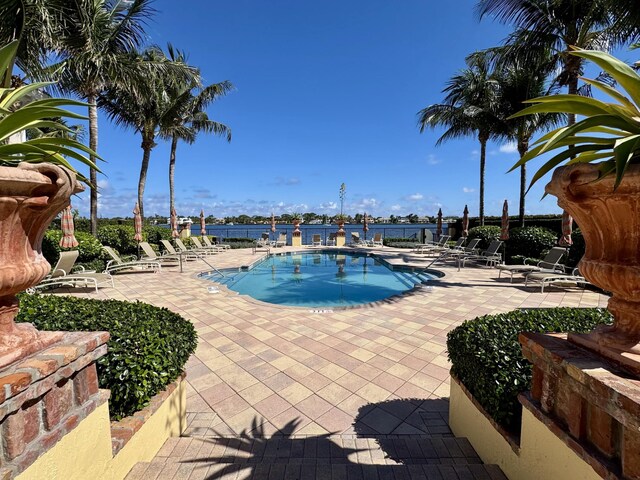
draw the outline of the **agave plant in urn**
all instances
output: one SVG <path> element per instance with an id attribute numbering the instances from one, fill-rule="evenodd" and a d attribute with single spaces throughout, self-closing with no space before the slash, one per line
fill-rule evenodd
<path id="1" fill-rule="evenodd" d="M 61 337 L 61 333 L 39 332 L 30 324 L 15 324 L 15 318 L 18 312 L 17 294 L 36 284 L 49 273 L 51 267 L 42 254 L 41 243 L 45 230 L 56 215 L 69 204 L 71 195 L 83 190 L 75 172 L 65 157 L 73 158 L 89 165 L 95 166 L 83 153 L 94 154 L 89 149 L 66 135 L 70 130 L 61 123 L 51 118 L 85 118 L 59 107 L 63 105 L 85 105 L 79 102 L 45 97 L 39 100 L 32 100 L 33 93 L 46 87 L 49 83 L 38 83 L 11 88 L 4 82 L 5 88 L 0 89 L 0 368 L 55 342 Z M 9 72 L 17 46 L 17 41 L 0 48 L 0 72 Z M 26 140 L 22 134 L 28 127 L 36 137 Z M 46 129 L 48 134 L 37 137 L 41 129 Z"/>
<path id="2" fill-rule="evenodd" d="M 541 155 L 550 153 L 551 157 L 532 178 L 532 184 L 557 166 L 545 191 L 557 197 L 557 203 L 574 217 L 584 236 L 587 251 L 579 264 L 579 272 L 593 284 L 613 294 L 607 306 L 615 318 L 612 326 L 601 326 L 587 335 L 569 334 L 569 340 L 593 350 L 640 375 L 640 76 L 625 63 L 603 52 L 574 49 L 571 54 L 591 61 L 615 79 L 619 90 L 597 80 L 584 79 L 584 82 L 613 99 L 611 103 L 588 97 L 573 95 L 557 95 L 530 100 L 531 105 L 515 116 L 552 112 L 573 113 L 581 117 L 577 123 L 551 131 L 538 140 L 530 151 L 513 168 Z"/>

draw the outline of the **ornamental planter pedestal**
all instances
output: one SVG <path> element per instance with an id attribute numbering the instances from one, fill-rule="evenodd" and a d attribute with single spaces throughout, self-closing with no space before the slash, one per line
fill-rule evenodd
<path id="1" fill-rule="evenodd" d="M 24 163 L 15 168 L 0 166 L 0 369 L 61 339 L 63 334 L 58 332 L 39 332 L 30 323 L 15 324 L 15 318 L 18 312 L 18 301 L 15 295 L 39 283 L 49 272 L 51 267 L 42 254 L 41 243 L 45 230 L 58 213 L 69 204 L 70 196 L 83 190 L 73 173 L 64 168 L 49 164 L 28 164 Z"/>
<path id="2" fill-rule="evenodd" d="M 341 247 L 345 245 L 346 241 L 346 233 L 344 229 L 345 224 L 344 220 L 337 220 L 338 230 L 336 234 L 336 246 Z"/>
<path id="3" fill-rule="evenodd" d="M 569 334 L 570 341 L 595 351 L 640 375 L 640 165 L 629 166 L 621 183 L 614 193 L 613 188 L 615 177 L 609 176 L 602 180 L 594 182 L 598 177 L 598 166 L 590 164 L 579 164 L 557 168 L 545 190 L 558 198 L 558 205 L 570 213 L 579 225 L 585 240 L 586 251 L 579 265 L 580 272 L 591 283 L 613 294 L 607 306 L 614 317 L 614 325 L 599 327 L 590 334 Z"/>
<path id="4" fill-rule="evenodd" d="M 298 219 L 294 219 L 293 221 L 294 229 L 292 233 L 292 246 L 295 247 L 301 247 L 302 245 L 302 241 L 301 232 L 299 228 L 300 224 L 300 220 Z"/>

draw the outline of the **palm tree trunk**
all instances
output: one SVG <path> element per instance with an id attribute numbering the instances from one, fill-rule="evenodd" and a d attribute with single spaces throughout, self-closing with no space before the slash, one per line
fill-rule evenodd
<path id="1" fill-rule="evenodd" d="M 484 201 L 485 179 L 486 148 L 486 146 L 488 139 L 488 135 L 480 133 L 478 137 L 481 145 L 480 158 L 480 176 L 479 199 L 479 226 L 484 226 Z"/>
<path id="2" fill-rule="evenodd" d="M 141 166 L 138 188 L 138 202 L 141 216 L 144 220 L 144 215 L 143 198 L 147 175 L 148 168 L 150 159 L 150 154 L 153 147 L 153 140 L 149 141 L 144 138 L 141 146 L 143 150 L 143 158 Z"/>
<path id="3" fill-rule="evenodd" d="M 172 138 L 169 167 L 169 173 L 170 207 L 170 212 L 172 212 L 174 208 L 174 201 L 175 203 L 174 194 L 174 183 L 175 173 L 176 151 L 178 142 L 178 138 L 174 135 Z"/>
<path id="4" fill-rule="evenodd" d="M 526 164 L 522 164 L 520 171 L 520 191 L 519 214 L 519 226 L 524 228 L 525 224 L 525 205 L 526 183 L 527 178 L 526 169 Z M 521 159 L 527 152 L 529 147 L 528 137 L 527 139 L 521 138 L 518 142 L 518 150 Z"/>
<path id="5" fill-rule="evenodd" d="M 88 108 L 89 126 L 89 147 L 95 152 L 97 152 L 98 146 L 98 117 L 96 101 L 98 95 L 92 94 L 86 98 L 89 104 Z M 89 179 L 92 186 L 90 188 L 90 231 L 93 236 L 97 236 L 97 219 L 98 203 L 97 180 L 97 172 L 94 168 L 90 168 Z M 95 156 L 91 155 L 90 158 L 94 163 L 98 161 Z"/>

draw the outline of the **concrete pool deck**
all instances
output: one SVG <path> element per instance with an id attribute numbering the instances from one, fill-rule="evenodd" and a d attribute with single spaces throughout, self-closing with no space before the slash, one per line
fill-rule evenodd
<path id="1" fill-rule="evenodd" d="M 449 385 L 449 365 L 445 351 L 446 333 L 465 320 L 481 315 L 505 312 L 518 308 L 567 307 L 605 307 L 608 297 L 590 290 L 550 288 L 542 294 L 539 287 L 524 289 L 523 283 L 497 278 L 497 270 L 484 267 L 467 267 L 458 272 L 456 265 L 437 266 L 446 276 L 433 282 L 432 286 L 370 306 L 319 313 L 307 309 L 265 304 L 220 287 L 217 293 L 209 292 L 211 282 L 197 277 L 197 273 L 211 269 L 200 260 L 186 263 L 183 274 L 175 267 L 163 268 L 160 273 L 118 274 L 115 278 L 115 288 L 101 288 L 97 294 L 75 289 L 55 291 L 83 297 L 134 301 L 138 300 L 169 309 L 192 321 L 199 334 L 198 348 L 187 364 L 188 400 L 187 407 L 189 423 L 186 435 L 193 437 L 231 437 L 246 433 L 266 437 L 284 433 L 289 438 L 332 435 L 343 443 L 383 435 L 427 435 L 431 437 L 450 436 L 447 424 Z M 216 269 L 250 264 L 266 253 L 242 248 L 206 258 Z M 411 265 L 406 251 L 385 248 L 374 250 L 405 265 Z M 167 446 L 162 453 L 164 461 L 184 454 L 184 450 Z M 277 251 L 300 251 L 289 246 Z M 371 452 L 365 463 L 373 461 Z M 415 264 L 424 266 L 424 260 Z"/>

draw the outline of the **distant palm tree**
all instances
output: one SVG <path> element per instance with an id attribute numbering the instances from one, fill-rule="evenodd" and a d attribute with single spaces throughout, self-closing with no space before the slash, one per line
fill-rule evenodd
<path id="1" fill-rule="evenodd" d="M 568 54 L 570 46 L 607 51 L 614 47 L 628 42 L 628 33 L 618 28 L 620 19 L 610 15 L 610 0 L 479 0 L 477 11 L 481 18 L 490 14 L 503 23 L 516 25 L 516 30 L 507 38 L 505 54 L 514 59 L 534 64 L 549 50 L 553 51 L 555 62 L 560 68 L 555 80 L 560 87 L 566 86 L 569 94 L 579 94 L 578 81 L 583 71 L 583 59 Z M 575 123 L 575 116 L 569 113 L 568 120 L 569 125 Z"/>
<path id="2" fill-rule="evenodd" d="M 421 134 L 428 128 L 444 127 L 448 128 L 435 144 L 438 145 L 445 141 L 466 136 L 476 135 L 480 144 L 479 224 L 484 226 L 484 200 L 485 180 L 486 146 L 489 139 L 503 135 L 499 114 L 499 83 L 490 69 L 490 63 L 482 56 L 470 56 L 467 62 L 468 67 L 450 79 L 443 91 L 446 95 L 443 103 L 431 105 L 418 112 L 418 124 Z"/>
<path id="3" fill-rule="evenodd" d="M 117 125 L 132 129 L 141 135 L 143 155 L 138 185 L 138 202 L 141 214 L 144 218 L 144 203 L 143 199 L 151 152 L 156 145 L 155 140 L 162 126 L 169 119 L 176 118 L 182 105 L 171 100 L 170 93 L 178 84 L 189 83 L 199 86 L 199 76 L 197 70 L 181 61 L 171 61 L 158 47 L 151 47 L 141 53 L 132 54 L 133 63 L 139 67 L 133 76 L 131 85 L 110 86 L 99 98 L 98 104 Z M 155 69 L 157 65 L 165 65 L 167 68 Z"/>
<path id="4" fill-rule="evenodd" d="M 152 0 L 132 0 L 127 2 L 108 0 L 6 0 L 0 8 L 0 40 L 13 36 L 21 40 L 17 63 L 30 77 L 41 78 L 55 71 L 60 90 L 76 94 L 88 103 L 89 129 L 89 147 L 94 151 L 98 152 L 98 116 L 96 104 L 98 96 L 107 88 L 116 86 L 132 88 L 131 80 L 136 77 L 130 73 L 136 66 L 127 61 L 127 54 L 139 47 L 145 41 L 144 24 L 153 12 L 151 6 Z M 91 231 L 94 235 L 97 230 L 97 171 L 90 167 L 90 209 Z M 54 65 L 44 65 L 51 56 L 58 62 Z"/>
<path id="5" fill-rule="evenodd" d="M 169 100 L 172 104 L 169 110 L 173 114 L 164 116 L 159 132 L 160 137 L 171 141 L 169 168 L 170 211 L 173 211 L 175 204 L 175 191 L 174 187 L 177 144 L 181 140 L 189 144 L 194 143 L 199 133 L 206 133 L 226 137 L 227 141 L 231 141 L 231 129 L 226 125 L 213 120 L 209 118 L 206 109 L 216 100 L 225 95 L 233 89 L 233 85 L 228 81 L 213 84 L 203 88 L 199 89 L 196 81 L 177 83 L 169 87 L 168 92 Z M 169 46 L 169 58 L 175 62 L 186 62 L 185 55 Z"/>

